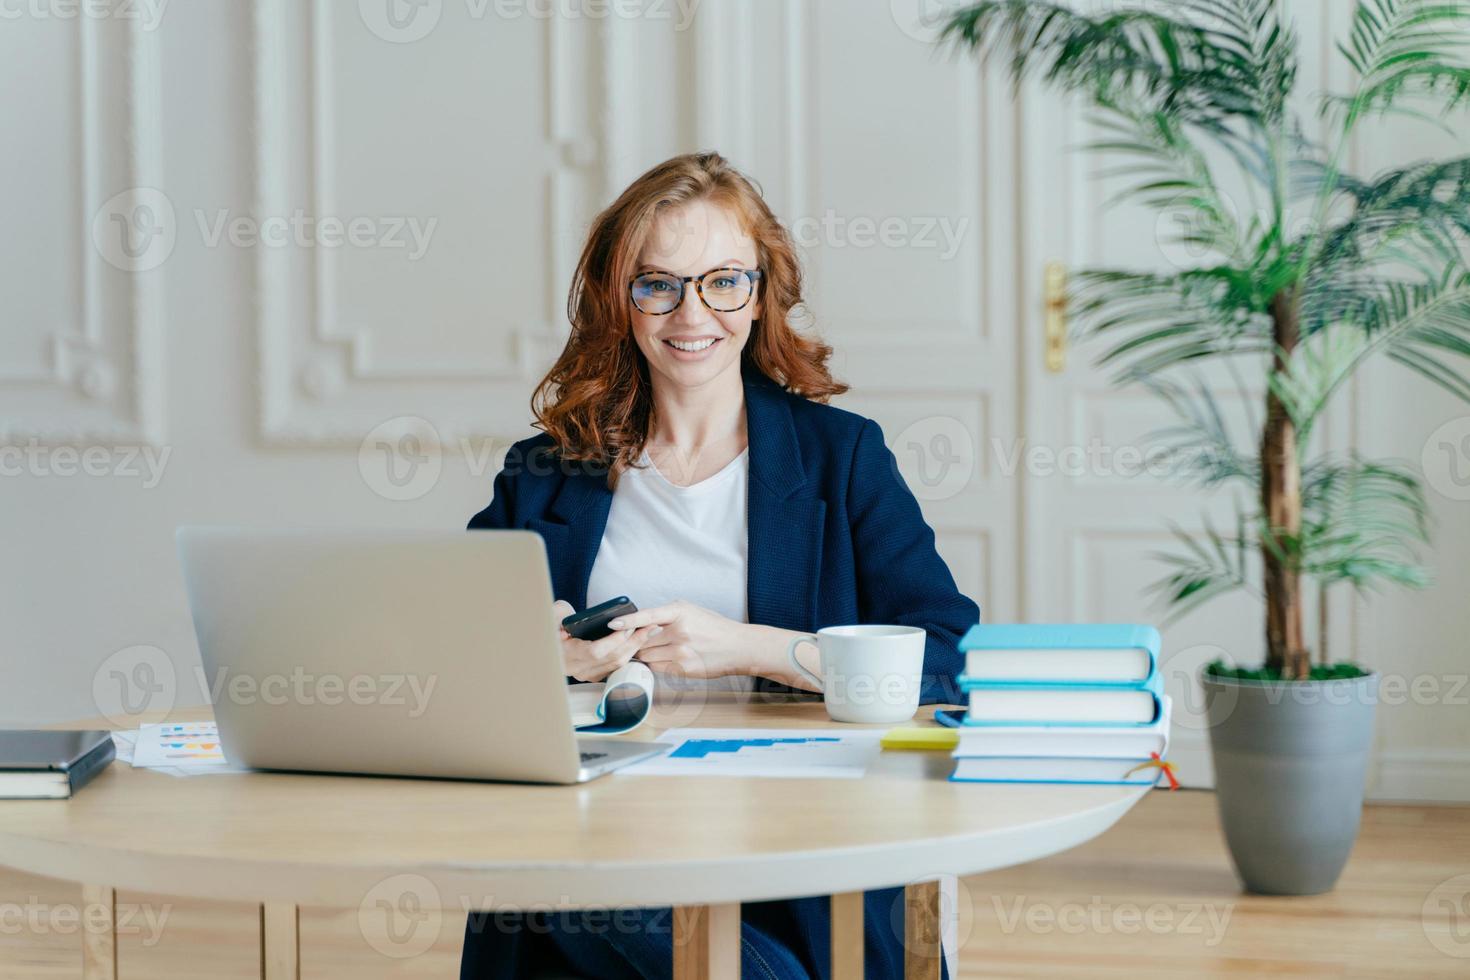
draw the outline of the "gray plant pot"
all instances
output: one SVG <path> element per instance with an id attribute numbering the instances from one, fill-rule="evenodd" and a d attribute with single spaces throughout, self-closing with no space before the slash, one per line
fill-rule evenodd
<path id="1" fill-rule="evenodd" d="M 1224 679 L 1204 674 L 1201 678 L 1204 690 L 1219 813 L 1233 862 L 1247 890 L 1257 894 L 1306 895 L 1331 891 L 1347 860 L 1358 833 L 1379 675 L 1325 681 L 1273 682 Z"/>

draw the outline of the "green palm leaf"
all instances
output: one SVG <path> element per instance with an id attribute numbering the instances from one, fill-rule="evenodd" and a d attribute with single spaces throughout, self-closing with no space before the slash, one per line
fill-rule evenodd
<path id="1" fill-rule="evenodd" d="M 1385 172 L 1371 181 L 1359 181 L 1345 176 L 1340 179 L 1340 192 L 1352 205 L 1352 215 L 1325 235 L 1317 265 L 1310 273 L 1309 284 L 1377 264 L 1392 250 L 1401 255 L 1418 245 L 1428 251 L 1420 253 L 1440 267 L 1459 253 L 1460 236 L 1470 235 L 1470 157 L 1439 161 L 1422 162 Z"/>
<path id="2" fill-rule="evenodd" d="M 1171 523 L 1171 532 L 1180 550 L 1175 552 L 1157 552 L 1152 557 L 1169 567 L 1169 571 L 1149 586 L 1147 592 L 1170 608 L 1165 623 L 1174 621 L 1213 599 L 1237 590 L 1257 590 L 1251 571 L 1250 557 L 1255 547 L 1255 535 L 1249 533 L 1249 520 L 1242 514 L 1238 519 L 1235 534 L 1221 533 L 1206 520 L 1202 534 L 1192 534 Z"/>
<path id="3" fill-rule="evenodd" d="M 1191 270 L 1171 275 L 1110 270 L 1084 270 L 1076 275 L 1070 300 L 1079 333 L 1085 337 L 1101 337 L 1110 343 L 1099 362 L 1118 366 L 1120 379 L 1145 377 L 1199 358 L 1270 352 L 1270 327 L 1249 279 L 1228 266 L 1211 269 Z"/>
<path id="4" fill-rule="evenodd" d="M 1014 81 L 1038 73 L 1045 82 L 1070 91 L 1085 91 L 1116 103 L 1130 101 L 1168 112 L 1183 120 L 1204 122 L 1261 118 L 1278 103 L 1262 93 L 1268 86 L 1255 73 L 1249 54 L 1259 42 L 1237 20 L 1216 19 L 1214 25 L 1143 9 L 1128 9 L 1088 17 L 1063 4 L 1040 0 L 986 0 L 955 12 L 942 29 L 939 40 L 975 51 L 985 61 L 1004 56 Z M 1290 60 L 1280 53 L 1291 46 L 1280 39 L 1268 47 L 1287 70 Z M 1179 4 L 1179 12 L 1199 14 L 1212 4 Z"/>
<path id="5" fill-rule="evenodd" d="M 1338 48 L 1359 77 L 1352 93 L 1324 97 L 1321 108 L 1331 127 L 1319 146 L 1289 107 L 1297 75 L 1297 39 L 1283 0 L 1184 0 L 1087 15 L 1055 0 L 982 0 L 950 15 L 941 37 L 988 60 L 1004 59 L 1016 84 L 1028 77 L 1086 100 L 1095 111 L 1099 137 L 1085 148 L 1122 161 L 1106 173 L 1125 178 L 1118 199 L 1186 219 L 1178 236 L 1205 256 L 1194 268 L 1165 272 L 1097 268 L 1074 273 L 1070 300 L 1077 336 L 1100 343 L 1099 363 L 1114 369 L 1116 382 L 1148 384 L 1178 421 L 1155 434 L 1155 441 L 1180 476 L 1205 490 L 1236 486 L 1254 506 L 1235 506 L 1235 531 L 1174 532 L 1180 549 L 1160 556 L 1170 570 L 1152 589 L 1180 614 L 1232 589 L 1252 588 L 1253 555 L 1283 584 L 1306 574 L 1322 586 L 1423 585 L 1427 578 L 1414 553 L 1427 536 L 1426 503 L 1413 471 L 1395 464 L 1307 455 L 1316 424 L 1346 381 L 1373 356 L 1384 356 L 1470 403 L 1470 378 L 1460 366 L 1470 357 L 1470 158 L 1420 162 L 1365 177 L 1342 172 L 1350 135 L 1362 120 L 1390 112 L 1416 114 L 1410 96 L 1433 95 L 1444 112 L 1470 101 L 1470 0 L 1356 0 L 1351 33 Z M 1208 361 L 1255 368 L 1265 380 L 1267 410 L 1244 439 L 1231 432 L 1208 384 L 1180 382 L 1178 373 Z M 1287 637 L 1301 634 L 1301 591 L 1287 584 L 1268 595 L 1268 661 L 1285 676 L 1306 676 L 1304 653 Z M 1222 190 L 1243 181 L 1253 205 L 1244 218 Z M 1301 204 L 1310 209 L 1304 227 L 1292 212 Z M 1265 446 L 1293 448 L 1264 457 Z"/>
<path id="6" fill-rule="evenodd" d="M 1130 184 L 1114 196 L 1109 205 L 1134 200 L 1158 210 L 1181 210 L 1191 217 L 1191 242 L 1225 259 L 1241 258 L 1241 233 L 1206 158 L 1176 117 L 1157 109 L 1146 109 L 1133 104 L 1100 101 L 1101 110 L 1093 122 L 1104 137 L 1087 143 L 1083 149 L 1127 157 L 1127 161 L 1113 172 L 1131 177 Z"/>
<path id="7" fill-rule="evenodd" d="M 1428 543 L 1428 507 L 1415 474 L 1401 466 L 1351 457 L 1343 461 L 1320 460 L 1303 470 L 1302 497 L 1304 515 L 1302 541 L 1302 571 L 1327 586 L 1347 581 L 1360 591 L 1383 582 L 1418 587 L 1428 584 L 1426 574 L 1415 553 L 1414 545 Z"/>
<path id="8" fill-rule="evenodd" d="M 1178 477 L 1208 490 L 1234 481 L 1243 484 L 1253 495 L 1259 491 L 1260 465 L 1253 453 L 1239 449 L 1240 441 L 1230 428 L 1214 394 L 1202 379 L 1195 379 L 1189 387 L 1157 376 L 1149 376 L 1139 380 L 1168 405 L 1177 421 L 1149 434 L 1148 441 L 1154 458 L 1169 465 L 1169 470 Z"/>
<path id="9" fill-rule="evenodd" d="M 1413 282 L 1368 277 L 1339 283 L 1306 297 L 1304 321 L 1312 322 L 1309 335 L 1291 359 L 1286 370 L 1271 375 L 1268 383 L 1285 404 L 1303 444 L 1334 394 L 1371 356 L 1381 353 L 1470 402 L 1470 378 L 1438 357 L 1443 353 L 1470 357 L 1470 271 L 1452 265 L 1436 280 Z"/>
<path id="10" fill-rule="evenodd" d="M 1391 111 L 1407 95 L 1437 95 L 1444 113 L 1470 98 L 1470 68 L 1456 58 L 1467 46 L 1467 5 L 1459 0 L 1358 0 L 1349 41 L 1336 46 L 1360 78 L 1357 90 L 1349 96 L 1328 96 L 1324 101 L 1324 112 L 1342 112 L 1344 128 L 1349 130 L 1365 115 Z"/>

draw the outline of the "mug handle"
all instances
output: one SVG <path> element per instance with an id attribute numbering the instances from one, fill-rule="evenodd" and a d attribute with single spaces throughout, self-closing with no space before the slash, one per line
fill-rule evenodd
<path id="1" fill-rule="evenodd" d="M 803 643 L 809 643 L 820 648 L 818 639 L 814 634 L 795 637 L 788 646 L 788 659 L 792 667 L 799 673 L 816 685 L 818 690 L 824 690 L 825 685 L 821 677 L 814 674 L 798 661 L 796 657 L 796 648 Z"/>

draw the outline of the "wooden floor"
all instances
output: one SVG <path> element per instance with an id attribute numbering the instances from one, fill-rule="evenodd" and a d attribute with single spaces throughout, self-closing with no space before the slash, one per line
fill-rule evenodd
<path id="1" fill-rule="evenodd" d="M 1470 806 L 1367 806 L 1354 852 L 1333 893 L 1292 898 L 1243 895 L 1231 867 L 1210 791 L 1153 792 L 1111 830 L 1088 844 L 1049 859 L 960 881 L 962 977 L 1183 978 L 1289 976 L 1296 978 L 1470 978 Z"/>
<path id="2" fill-rule="evenodd" d="M 1369 806 L 1352 860 L 1334 892 L 1304 899 L 1243 895 L 1230 867 L 1219 829 L 1212 794 L 1198 791 L 1154 792 L 1105 836 L 1063 855 L 960 882 L 961 977 L 1176 978 L 1288 976 L 1386 978 L 1470 977 L 1470 807 Z M 119 892 L 119 980 L 259 978 L 259 909 L 254 905 L 202 902 Z M 81 890 L 60 882 L 3 872 L 0 876 L 0 980 L 79 976 Z M 356 980 L 457 976 L 462 917 L 445 912 L 436 944 L 420 955 L 398 960 L 376 952 L 364 937 L 355 911 L 302 910 L 302 978 L 352 977 Z"/>

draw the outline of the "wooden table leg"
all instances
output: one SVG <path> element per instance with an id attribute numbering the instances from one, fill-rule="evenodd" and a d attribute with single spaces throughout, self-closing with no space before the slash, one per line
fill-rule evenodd
<path id="1" fill-rule="evenodd" d="M 831 975 L 835 980 L 860 979 L 864 976 L 864 892 L 832 894 L 830 914 Z"/>
<path id="2" fill-rule="evenodd" d="M 940 883 L 936 880 L 905 886 L 905 980 L 937 980 L 941 975 L 942 956 L 940 910 Z"/>
<path id="3" fill-rule="evenodd" d="M 719 905 L 675 907 L 673 911 L 673 980 L 740 980 L 740 906 L 737 902 Z"/>
<path id="4" fill-rule="evenodd" d="M 87 925 L 82 934 L 82 980 L 117 980 L 116 905 L 116 890 L 110 887 L 84 884 L 81 888 L 83 911 L 83 922 Z"/>
<path id="5" fill-rule="evenodd" d="M 261 946 L 260 955 L 262 980 L 300 980 L 299 931 L 299 907 L 289 903 L 264 903 L 261 907 L 261 925 L 260 930 Z"/>

